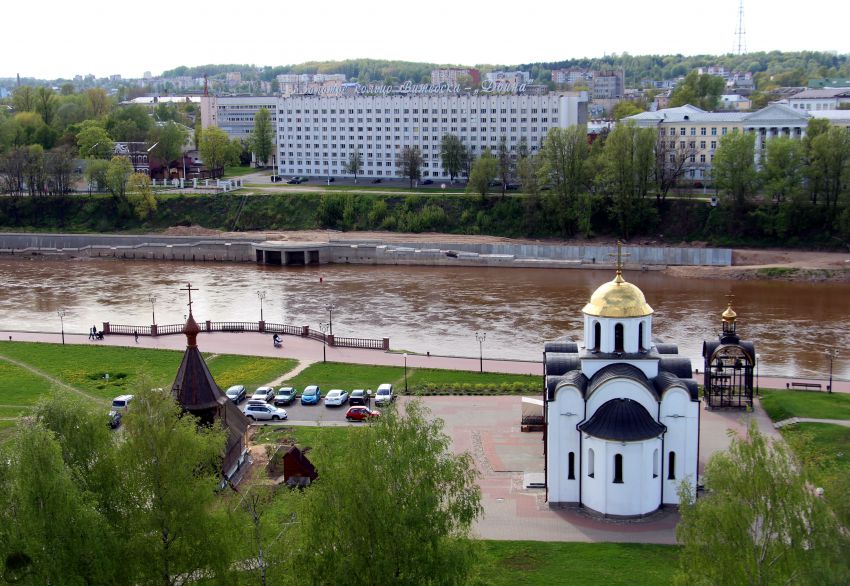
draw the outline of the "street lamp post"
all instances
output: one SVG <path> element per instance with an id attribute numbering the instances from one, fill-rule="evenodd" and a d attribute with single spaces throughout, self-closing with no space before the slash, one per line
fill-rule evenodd
<path id="1" fill-rule="evenodd" d="M 150 295 L 148 301 L 151 303 L 152 307 L 152 324 L 154 325 L 156 324 L 155 315 L 155 305 L 156 297 L 152 295 Z"/>
<path id="2" fill-rule="evenodd" d="M 408 355 L 409 354 L 405 353 L 403 354 L 404 360 L 404 371 L 405 391 L 406 396 L 408 393 L 408 388 L 407 367 L 407 359 Z"/>
<path id="3" fill-rule="evenodd" d="M 256 292 L 260 302 L 260 322 L 264 321 L 263 316 L 263 300 L 265 299 L 266 295 L 266 291 L 264 290 L 260 290 Z"/>
<path id="4" fill-rule="evenodd" d="M 480 356 L 480 373 L 483 373 L 483 343 L 486 338 L 486 332 L 476 332 L 475 336 L 479 344 Z"/>
<path id="5" fill-rule="evenodd" d="M 64 308 L 60 308 L 57 312 L 58 317 L 60 318 L 61 334 L 61 338 L 63 346 L 65 344 L 64 331 L 64 318 L 66 314 L 66 310 Z"/>
<path id="6" fill-rule="evenodd" d="M 329 315 L 329 320 L 328 325 L 329 331 L 329 335 L 333 335 L 332 322 L 332 318 L 333 312 L 335 308 L 335 305 L 331 303 L 326 305 L 325 308 L 328 311 Z"/>
<path id="7" fill-rule="evenodd" d="M 760 353 L 755 355 L 756 361 L 756 394 L 760 396 L 759 368 L 759 366 L 761 357 Z"/>
<path id="8" fill-rule="evenodd" d="M 834 360 L 838 355 L 839 353 L 837 348 L 831 348 L 823 352 L 829 360 L 830 366 L 828 392 L 831 393 L 833 384 L 833 364 Z"/>
<path id="9" fill-rule="evenodd" d="M 323 334 L 323 339 L 322 337 L 323 345 L 323 362 L 326 362 L 326 341 L 325 332 L 327 332 L 328 328 L 328 324 L 324 323 L 320 323 L 319 326 L 320 329 Z"/>

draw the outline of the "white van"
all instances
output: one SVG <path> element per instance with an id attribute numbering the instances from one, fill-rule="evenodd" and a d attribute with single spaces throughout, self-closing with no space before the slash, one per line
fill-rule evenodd
<path id="1" fill-rule="evenodd" d="M 120 412 L 125 413 L 128 409 L 129 405 L 133 398 L 133 395 L 120 395 L 122 396 L 115 397 L 112 402 L 112 411 Z"/>
<path id="2" fill-rule="evenodd" d="M 395 398 L 393 390 L 393 385 L 389 383 L 383 383 L 377 388 L 374 400 L 376 405 L 390 404 Z"/>

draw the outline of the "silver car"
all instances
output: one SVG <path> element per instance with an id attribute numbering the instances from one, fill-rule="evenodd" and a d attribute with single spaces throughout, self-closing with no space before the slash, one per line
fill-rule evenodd
<path id="1" fill-rule="evenodd" d="M 252 420 L 270 420 L 274 421 L 281 420 L 286 420 L 288 416 L 286 411 L 283 409 L 277 408 L 271 405 L 249 404 L 245 410 L 245 415 Z"/>

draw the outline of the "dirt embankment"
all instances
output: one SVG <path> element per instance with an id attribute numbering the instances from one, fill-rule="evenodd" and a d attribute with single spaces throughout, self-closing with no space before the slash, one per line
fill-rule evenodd
<path id="1" fill-rule="evenodd" d="M 769 249 L 733 249 L 733 266 L 725 267 L 667 267 L 666 272 L 672 275 L 687 277 L 740 280 L 755 279 L 772 279 L 798 281 L 821 281 L 850 282 L 850 253 L 821 252 Z M 330 230 L 288 231 L 226 232 L 195 226 L 179 226 L 167 229 L 163 234 L 178 236 L 204 236 L 261 238 L 267 240 L 302 242 L 326 242 L 330 240 L 371 240 L 392 243 L 420 243 L 424 245 L 440 242 L 542 244 L 579 245 L 590 243 L 585 240 L 547 240 L 513 239 L 493 236 L 428 233 L 354 232 L 341 232 Z M 656 241 L 629 241 L 627 246 L 683 246 Z M 597 245 L 608 245 L 617 244 L 615 239 L 596 239 L 591 242 Z M 705 243 L 689 243 L 694 247 L 705 247 Z"/>

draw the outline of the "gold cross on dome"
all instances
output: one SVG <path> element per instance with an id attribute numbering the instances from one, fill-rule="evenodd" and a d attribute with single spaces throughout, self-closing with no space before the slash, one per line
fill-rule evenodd
<path id="1" fill-rule="evenodd" d="M 619 239 L 617 242 L 617 250 L 616 254 L 610 253 L 607 255 L 611 257 L 616 257 L 616 272 L 617 276 L 621 276 L 622 273 L 623 263 L 622 257 L 626 257 L 631 256 L 631 253 L 622 253 L 622 243 Z"/>
<path id="2" fill-rule="evenodd" d="M 731 294 L 726 294 L 725 296 L 727 299 L 728 307 L 731 307 L 734 299 L 735 297 L 735 295 L 730 293 Z"/>
<path id="3" fill-rule="evenodd" d="M 196 288 L 192 288 L 190 283 L 187 283 L 187 288 L 182 288 L 179 290 L 183 291 L 187 291 L 189 300 L 188 305 L 190 315 L 192 312 L 192 304 L 191 293 L 192 291 L 196 291 L 200 290 Z"/>

